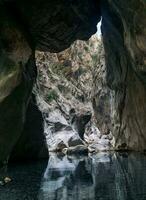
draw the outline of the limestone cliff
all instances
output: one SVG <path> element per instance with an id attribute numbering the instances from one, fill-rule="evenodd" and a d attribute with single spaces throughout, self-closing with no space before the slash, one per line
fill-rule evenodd
<path id="1" fill-rule="evenodd" d="M 79 41 L 74 42 L 72 46 L 63 52 L 54 54 L 52 53 L 47 53 L 37 52 L 36 56 L 38 72 L 37 87 L 36 89 L 38 105 L 44 116 L 45 124 L 45 132 L 49 149 L 52 151 L 61 150 L 70 146 L 83 145 L 84 138 L 89 146 L 89 150 L 94 151 L 109 149 L 113 146 L 111 144 L 112 136 L 109 131 L 102 128 L 106 125 L 106 119 L 102 118 L 98 112 L 94 115 L 94 107 L 98 109 L 104 109 L 105 111 L 104 115 L 110 115 L 107 108 L 110 106 L 104 106 L 104 100 L 101 96 L 101 91 L 104 88 L 97 89 L 95 83 L 98 85 L 101 82 L 97 79 L 99 71 L 105 82 L 105 76 L 103 76 L 102 68 L 106 66 L 104 62 L 103 66 L 100 62 L 100 57 L 103 52 L 101 52 L 99 57 L 96 56 L 99 52 L 100 44 L 103 51 L 102 40 L 95 35 L 87 42 Z M 100 102 L 103 101 L 103 105 L 96 103 L 99 105 L 93 105 L 93 99 L 97 97 L 99 95 Z M 107 86 L 105 83 L 105 87 L 107 90 Z M 104 54 L 102 58 L 104 60 Z M 97 118 L 97 114 L 98 113 L 98 120 Z"/>

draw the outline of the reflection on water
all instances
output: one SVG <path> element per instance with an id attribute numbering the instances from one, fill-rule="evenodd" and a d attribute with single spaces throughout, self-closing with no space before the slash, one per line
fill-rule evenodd
<path id="1" fill-rule="evenodd" d="M 5 187 L 0 188 L 0 200 L 19 200 L 23 199 L 28 200 L 93 200 L 146 200 L 146 156 L 141 154 L 135 153 L 120 153 L 122 154 L 114 153 L 109 154 L 107 153 L 99 153 L 99 154 L 86 157 L 81 157 L 65 156 L 55 154 L 51 154 L 49 159 L 47 169 L 46 167 L 46 163 L 36 163 L 25 165 L 12 165 L 9 169 L 9 174 L 13 177 L 14 181 Z"/>

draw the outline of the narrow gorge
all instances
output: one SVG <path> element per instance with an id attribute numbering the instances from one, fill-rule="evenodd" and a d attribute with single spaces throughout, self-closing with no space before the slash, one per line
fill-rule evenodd
<path id="1" fill-rule="evenodd" d="M 121 184 L 128 184 L 128 188 L 132 188 L 132 179 L 128 183 L 124 180 L 129 180 L 122 168 L 132 176 L 134 171 L 140 170 L 140 166 L 136 167 L 139 159 L 142 170 L 145 166 L 146 136 L 146 107 L 145 103 L 146 95 L 146 0 L 140 0 L 28 0 L 0 0 L 0 185 L 8 187 L 16 177 L 8 178 L 12 173 L 8 166 L 23 163 L 30 163 L 30 172 L 34 165 L 30 162 L 42 162 L 42 168 L 46 169 L 41 189 L 37 197 L 27 195 L 25 199 L 69 199 L 69 191 L 68 185 L 75 183 L 74 193 L 78 193 L 77 188 L 88 182 L 88 190 L 96 192 L 100 186 L 96 179 L 101 176 L 96 171 L 102 171 L 102 164 L 106 174 L 110 173 L 113 181 L 112 190 L 117 191 L 111 196 L 104 196 L 104 192 L 87 198 L 86 189 L 82 191 L 86 196 L 79 194 L 71 199 L 112 199 L 117 200 L 138 199 L 137 194 L 141 195 L 140 200 L 145 198 L 141 191 L 134 194 L 129 189 L 118 192 Z M 113 176 L 114 167 L 120 174 L 124 173 L 125 179 L 118 180 Z M 38 171 L 38 182 L 40 182 L 43 172 L 40 163 L 35 163 Z M 51 176 L 56 176 L 57 193 L 51 193 L 54 182 Z M 0 189 L 0 200 L 11 199 L 11 197 L 4 198 L 4 191 Z M 12 200 L 20 199 L 22 198 L 14 195 Z M 133 180 L 143 180 L 142 177 L 138 179 L 134 176 Z M 77 180 L 78 174 L 81 174 L 81 179 Z M 132 161 L 137 162 L 132 168 Z M 105 188 L 106 180 L 102 180 Z M 58 188 L 63 188 L 59 194 Z M 64 171 L 63 164 L 68 171 Z M 14 171 L 17 178 L 16 170 L 17 165 Z M 23 166 L 26 171 L 28 166 Z M 83 178 L 89 178 L 89 182 Z M 46 188 L 50 188 L 50 194 Z M 130 164 L 126 167 L 128 160 Z M 47 165 L 45 160 L 49 160 Z M 110 185 L 110 177 L 108 181 Z"/>

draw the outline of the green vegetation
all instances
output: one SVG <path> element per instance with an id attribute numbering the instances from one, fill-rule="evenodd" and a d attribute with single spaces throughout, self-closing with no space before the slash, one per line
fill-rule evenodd
<path id="1" fill-rule="evenodd" d="M 58 95 L 56 91 L 52 89 L 51 89 L 48 94 L 47 96 L 47 100 L 49 103 L 53 101 L 54 99 L 56 101 L 58 99 Z"/>

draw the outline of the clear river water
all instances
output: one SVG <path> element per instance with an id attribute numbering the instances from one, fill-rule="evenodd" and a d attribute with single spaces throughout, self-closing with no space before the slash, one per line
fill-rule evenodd
<path id="1" fill-rule="evenodd" d="M 12 180 L 9 184 L 0 187 L 0 200 L 146 200 L 146 155 L 138 153 L 98 153 L 100 154 L 85 156 L 64 156 L 60 154 L 51 154 L 49 160 L 49 161 L 32 162 L 30 163 L 13 164 L 9 165 L 8 169 L 8 173 Z"/>

